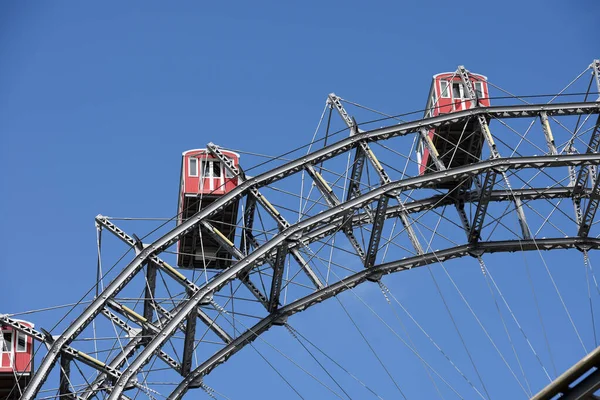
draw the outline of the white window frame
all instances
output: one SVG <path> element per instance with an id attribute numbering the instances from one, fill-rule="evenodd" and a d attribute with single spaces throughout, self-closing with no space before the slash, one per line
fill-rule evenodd
<path id="1" fill-rule="evenodd" d="M 441 79 L 440 82 L 440 97 L 443 98 L 451 98 L 451 92 L 450 94 L 451 87 L 451 83 L 449 80 Z M 444 91 L 443 83 L 444 84 L 446 84 L 446 90 Z M 445 92 L 445 96 L 444 94 Z"/>
<path id="2" fill-rule="evenodd" d="M 0 336 L 1 334 L 0 343 L 0 367 L 13 367 L 14 353 L 13 349 L 14 333 L 12 330 L 0 330 Z M 11 336 L 10 346 L 8 346 L 8 351 L 4 351 L 4 345 L 6 342 L 4 339 L 4 334 L 8 332 Z M 4 357 L 4 354 L 8 354 L 9 363 L 6 366 L 3 361 Z"/>
<path id="3" fill-rule="evenodd" d="M 478 92 L 477 87 L 479 84 L 481 91 L 480 89 L 481 96 L 477 98 L 485 98 L 484 87 L 483 82 L 479 81 L 477 81 L 474 84 L 474 88 L 477 95 Z"/>
<path id="4" fill-rule="evenodd" d="M 198 158 L 194 157 L 189 157 L 188 162 L 188 176 L 193 177 L 197 177 L 199 176 L 198 171 L 199 162 Z M 195 162 L 195 167 L 193 172 L 192 170 L 192 160 L 196 161 Z"/>
<path id="5" fill-rule="evenodd" d="M 20 353 L 26 353 L 28 349 L 28 340 L 27 335 L 21 332 L 17 332 L 16 336 L 15 351 L 15 352 Z M 23 349 L 20 349 L 19 342 L 20 337 L 24 340 L 24 345 Z"/>

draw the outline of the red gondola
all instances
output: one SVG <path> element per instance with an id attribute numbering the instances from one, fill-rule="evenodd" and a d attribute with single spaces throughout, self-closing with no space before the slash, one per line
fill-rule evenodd
<path id="1" fill-rule="evenodd" d="M 178 211 L 178 223 L 183 222 L 202 209 L 233 189 L 238 185 L 238 178 L 232 175 L 219 160 L 212 155 L 205 149 L 196 149 L 183 152 Z M 211 236 L 205 234 L 201 229 L 197 228 L 181 237 L 179 243 L 177 265 L 182 268 L 206 268 L 223 269 L 231 266 L 231 254 L 222 249 L 219 245 Z M 234 242 L 238 210 L 238 201 L 230 204 L 208 221 L 230 241 Z M 239 154 L 225 150 L 221 150 L 224 155 L 232 160 L 234 165 L 238 166 Z"/>
<path id="2" fill-rule="evenodd" d="M 458 73 L 443 73 L 433 76 L 432 83 L 425 113 L 425 118 L 451 113 L 468 109 L 476 105 L 486 107 L 490 105 L 487 78 L 484 76 L 468 72 L 468 76 L 477 97 L 474 102 L 469 96 Z M 427 134 L 439 154 L 439 158 L 447 168 L 457 167 L 479 161 L 484 140 L 476 119 L 472 118 L 465 122 L 459 122 L 436 129 L 429 130 Z M 419 165 L 419 176 L 437 170 L 427 147 L 421 137 L 417 150 L 417 158 Z M 454 187 L 454 181 L 448 185 Z"/>
<path id="3" fill-rule="evenodd" d="M 6 325 L 0 325 L 0 400 L 7 400 L 18 399 L 20 396 L 20 391 L 29 383 L 33 370 L 33 356 L 34 352 L 33 339 L 21 332 L 17 331 L 10 326 Z M 33 323 L 20 320 L 23 324 L 33 328 Z"/>

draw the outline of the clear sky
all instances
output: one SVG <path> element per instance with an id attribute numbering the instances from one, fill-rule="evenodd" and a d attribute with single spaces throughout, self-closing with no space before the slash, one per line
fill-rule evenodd
<path id="1" fill-rule="evenodd" d="M 94 282 L 96 257 L 94 216 L 98 214 L 121 216 L 172 216 L 175 212 L 181 152 L 213 142 L 225 147 L 275 155 L 309 141 L 327 96 L 331 92 L 388 113 L 399 113 L 423 108 L 433 73 L 455 70 L 459 63 L 494 80 L 497 84 L 520 94 L 555 93 L 599 55 L 598 26 L 600 7 L 597 1 L 508 1 L 499 2 L 391 1 L 268 2 L 132 1 L 125 2 L 7 1 L 0 2 L 0 291 L 0 312 L 15 312 L 77 301 Z M 274 392 L 263 392 L 253 385 L 250 393 L 262 393 L 263 398 L 285 398 L 293 396 L 271 371 L 264 382 L 276 381 Z M 227 386 L 225 370 L 214 387 L 234 399 L 244 398 L 244 389 Z M 242 362 L 238 374 L 251 366 Z M 40 321 L 42 326 L 52 325 L 51 321 Z"/>

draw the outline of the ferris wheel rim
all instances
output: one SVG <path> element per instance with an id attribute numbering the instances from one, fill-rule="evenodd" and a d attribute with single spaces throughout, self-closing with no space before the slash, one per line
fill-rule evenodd
<path id="1" fill-rule="evenodd" d="M 32 384 L 27 388 L 23 398 L 28 399 L 36 393 L 56 361 L 62 347 L 70 342 L 98 313 L 107 298 L 112 296 L 124 286 L 141 267 L 144 261 L 168 247 L 185 232 L 198 224 L 200 220 L 211 215 L 230 201 L 243 195 L 249 188 L 267 184 L 295 172 L 296 164 L 305 165 L 311 162 L 319 162 L 354 147 L 359 140 L 372 141 L 384 140 L 393 136 L 394 132 L 399 135 L 409 133 L 411 129 L 433 126 L 482 114 L 497 115 L 501 117 L 521 116 L 526 113 L 543 111 L 561 113 L 563 109 L 565 114 L 574 113 L 598 113 L 600 109 L 600 102 L 589 102 L 585 103 L 567 103 L 552 105 L 537 105 L 484 108 L 456 114 L 449 116 L 431 118 L 426 123 L 422 120 L 393 127 L 366 132 L 337 142 L 323 149 L 262 174 L 242 184 L 236 189 L 190 219 L 188 223 L 174 229 L 144 249 L 127 265 L 119 276 L 125 277 L 117 283 L 111 282 L 109 293 L 93 302 L 61 336 L 55 341 L 32 380 Z M 423 178 L 413 178 L 415 187 L 424 187 L 428 183 L 436 180 L 453 179 L 463 174 L 508 166 L 508 168 L 537 168 L 541 166 L 596 165 L 600 160 L 600 155 L 596 154 L 565 155 L 494 159 L 475 164 L 466 169 L 458 168 L 446 171 L 446 178 L 440 173 L 434 173 Z M 213 288 L 205 288 L 195 295 L 201 299 L 235 277 L 232 266 L 214 278 L 218 278 L 229 272 L 231 276 L 220 283 L 215 283 Z M 399 190 L 403 186 L 399 184 L 403 180 L 369 191 L 370 198 L 376 198 L 390 191 Z M 128 368 L 119 381 L 129 379 L 132 370 Z M 246 266 L 240 266 L 240 271 L 253 263 L 246 259 L 238 263 L 246 262 Z M 297 241 L 302 237 L 288 236 Z M 148 350 L 144 355 L 153 354 L 153 350 Z M 354 200 L 357 204 L 366 199 Z M 342 211 L 338 211 L 332 215 L 337 216 Z M 293 226 L 307 222 L 303 221 Z M 118 387 L 115 396 L 119 393 Z"/>
<path id="2" fill-rule="evenodd" d="M 166 399 L 173 400 L 180 399 L 194 382 L 209 374 L 213 369 L 227 361 L 231 357 L 273 326 L 285 324 L 288 317 L 320 303 L 345 291 L 350 290 L 359 285 L 371 281 L 377 281 L 384 275 L 396 273 L 453 259 L 458 259 L 469 256 L 476 258 L 486 253 L 510 253 L 518 251 L 528 251 L 576 249 L 582 251 L 596 250 L 600 249 L 600 239 L 587 237 L 559 237 L 553 238 L 522 240 L 490 241 L 457 246 L 412 257 L 389 262 L 375 266 L 368 270 L 363 270 L 344 278 L 328 286 L 284 306 L 275 313 L 269 315 L 244 332 L 193 370 L 188 376 L 184 377 L 180 383 Z"/>

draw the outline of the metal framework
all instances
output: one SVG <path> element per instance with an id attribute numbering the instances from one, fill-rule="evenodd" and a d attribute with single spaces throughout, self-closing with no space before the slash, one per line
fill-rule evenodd
<path id="1" fill-rule="evenodd" d="M 135 256 L 68 327 L 59 337 L 51 338 L 7 316 L 0 316 L 0 321 L 46 344 L 49 349 L 21 397 L 25 400 L 35 399 L 53 369 L 59 368 L 59 394 L 74 397 L 69 383 L 72 361 L 80 362 L 98 371 L 98 377 L 76 396 L 86 400 L 103 390 L 111 400 L 121 398 L 126 390 L 139 385 L 135 377 L 150 361 L 158 359 L 180 375 L 182 381 L 167 398 L 179 400 L 190 388 L 202 386 L 202 378 L 274 325 L 283 325 L 288 317 L 367 281 L 377 281 L 384 275 L 461 257 L 501 252 L 571 249 L 588 250 L 600 248 L 600 239 L 590 234 L 600 199 L 599 178 L 590 183 L 588 177 L 600 163 L 600 116 L 591 131 L 587 150 L 579 154 L 559 153 L 548 118 L 600 114 L 600 102 L 588 102 L 481 107 L 367 131 L 360 130 L 355 119 L 348 114 L 338 96 L 331 94 L 327 102 L 339 113 L 350 132 L 350 136 L 250 178 L 227 159 L 216 145 L 209 143 L 206 149 L 224 164 L 227 172 L 239 178 L 238 186 L 150 244 L 124 232 L 103 215 L 96 216 L 97 226 L 110 232 L 135 251 Z M 474 164 L 448 169 L 441 162 L 431 141 L 426 141 L 438 170 L 422 176 L 392 177 L 372 145 L 411 135 L 427 138 L 427 131 L 475 118 L 489 148 L 489 158 Z M 197 283 L 159 257 L 184 234 L 196 229 L 215 239 L 234 258 L 231 267 L 214 273 L 205 283 Z M 492 120 L 528 119 L 540 121 L 539 135 L 548 147 L 548 154 L 502 158 L 488 124 Z M 567 237 L 536 237 L 530 229 L 526 214 L 527 202 L 571 198 L 577 211 L 584 200 L 586 205 Z M 267 198 L 267 188 L 288 178 L 308 174 L 318 194 L 318 211 L 293 221 Z M 420 214 L 448 206 L 457 209 L 458 223 L 467 234 L 466 242 L 435 250 L 423 247 L 416 226 Z M 324 279 L 314 265 L 315 245 L 338 234 L 346 238 L 365 268 L 333 281 Z M 121 351 L 105 362 L 74 348 L 73 341 L 101 314 L 126 333 L 128 340 Z M 238 331 L 224 325 L 219 315 L 232 311 L 216 297 L 228 284 L 238 280 L 261 306 L 262 315 L 254 325 Z M 521 234 L 512 241 L 483 236 L 489 220 L 488 205 L 496 202 L 513 204 Z M 402 233 L 411 247 L 402 258 L 377 263 L 386 222 L 397 218 L 402 224 Z M 578 168 L 575 186 L 567 184 L 515 187 L 509 181 L 519 174 L 546 171 L 550 174 Z M 234 201 L 243 206 L 239 245 L 233 242 L 211 224 L 211 218 Z M 183 295 L 171 309 L 156 301 L 158 279 L 163 275 L 182 288 Z M 120 301 L 118 295 L 138 275 L 144 279 L 144 298 L 139 312 Z M 345 192 L 320 167 L 323 163 L 347 155 L 351 164 L 344 182 Z M 194 364 L 193 353 L 202 341 L 198 332 L 201 325 L 220 341 L 218 350 Z M 294 278 L 286 278 L 294 263 L 308 284 L 304 285 L 305 294 L 285 303 L 281 294 Z M 481 187 L 459 193 L 441 193 L 432 189 L 439 183 L 469 181 L 480 179 Z M 257 224 L 261 212 L 269 216 L 277 228 L 275 233 L 261 237 Z M 166 346 L 176 334 L 180 335 L 180 361 L 171 355 Z M 460 66 L 458 71 L 473 102 L 478 101 L 465 69 Z M 574 389 L 564 390 L 566 380 L 546 393 L 565 394 L 563 398 L 576 398 Z M 370 232 L 365 247 L 354 232 L 364 228 Z M 379 184 L 368 185 L 364 182 L 369 168 Z M 592 67 L 598 83 L 600 64 L 596 60 Z M 471 219 L 466 215 L 465 206 L 474 211 Z M 550 399 L 545 393 L 534 398 Z M 598 379 L 589 388 L 597 389 Z"/>

